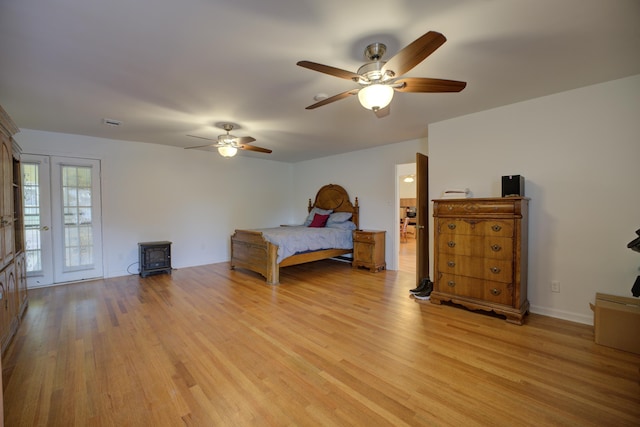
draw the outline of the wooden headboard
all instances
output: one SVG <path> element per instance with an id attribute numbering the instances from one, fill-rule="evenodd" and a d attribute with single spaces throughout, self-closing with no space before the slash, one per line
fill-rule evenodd
<path id="1" fill-rule="evenodd" d="M 355 198 L 355 205 L 351 202 L 348 194 L 344 188 L 339 185 L 333 184 L 329 184 L 320 188 L 313 204 L 309 198 L 308 211 L 310 211 L 314 207 L 327 210 L 332 210 L 335 212 L 348 212 L 352 213 L 352 220 L 359 229 L 359 214 L 358 197 Z"/>

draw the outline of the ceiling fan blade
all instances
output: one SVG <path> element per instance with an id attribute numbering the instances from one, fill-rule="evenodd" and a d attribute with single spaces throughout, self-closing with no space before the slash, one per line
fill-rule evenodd
<path id="1" fill-rule="evenodd" d="M 334 76 L 345 79 L 357 81 L 359 80 L 361 76 L 353 72 L 317 63 L 308 61 L 299 61 L 296 65 L 316 71 Z"/>
<path id="2" fill-rule="evenodd" d="M 239 145 L 244 144 L 248 144 L 252 142 L 256 141 L 256 139 L 252 137 L 235 137 L 234 140 L 235 143 Z"/>
<path id="3" fill-rule="evenodd" d="M 185 147 L 185 149 L 198 149 L 202 148 L 211 147 L 211 148 L 216 147 L 217 144 L 207 144 L 209 145 L 195 146 L 189 147 Z"/>
<path id="4" fill-rule="evenodd" d="M 389 115 L 390 113 L 390 104 L 385 107 L 381 109 L 379 109 L 375 111 L 374 112 L 377 118 L 383 118 Z"/>
<path id="5" fill-rule="evenodd" d="M 272 153 L 272 150 L 256 146 L 250 145 L 240 145 L 236 147 L 243 150 L 244 150 L 260 152 L 265 153 Z"/>
<path id="6" fill-rule="evenodd" d="M 389 60 L 386 63 L 382 68 L 383 72 L 390 70 L 394 72 L 397 77 L 405 74 L 429 56 L 445 42 L 446 38 L 441 33 L 430 31 L 420 37 L 400 51 Z"/>
<path id="7" fill-rule="evenodd" d="M 305 108 L 307 109 L 314 109 L 339 100 L 358 93 L 360 89 L 353 89 L 333 96 L 320 101 Z"/>
<path id="8" fill-rule="evenodd" d="M 427 92 L 431 93 L 446 92 L 461 92 L 466 86 L 466 82 L 442 79 L 424 78 L 404 78 L 395 81 L 394 84 L 403 84 L 402 86 L 394 88 L 397 92 L 418 92 L 423 93 Z"/>
<path id="9" fill-rule="evenodd" d="M 212 141 L 217 142 L 217 139 L 215 139 L 204 137 L 193 135 L 185 135 L 190 137 L 197 138 Z"/>

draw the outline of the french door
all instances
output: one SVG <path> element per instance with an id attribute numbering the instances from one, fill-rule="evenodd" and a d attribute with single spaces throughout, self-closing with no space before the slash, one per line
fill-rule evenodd
<path id="1" fill-rule="evenodd" d="M 100 164 L 98 160 L 23 154 L 21 158 L 22 162 L 25 228 L 25 247 L 27 266 L 27 283 L 29 287 L 36 287 L 101 277 L 103 276 L 102 253 Z"/>

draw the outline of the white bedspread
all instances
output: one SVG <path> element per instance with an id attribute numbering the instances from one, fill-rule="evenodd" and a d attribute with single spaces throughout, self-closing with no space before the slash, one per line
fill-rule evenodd
<path id="1" fill-rule="evenodd" d="M 352 231 L 343 229 L 324 227 L 326 228 L 317 228 L 301 226 L 288 226 L 284 227 L 258 229 L 263 235 L 268 242 L 278 245 L 277 259 L 277 263 L 288 257 L 297 253 L 325 249 L 353 249 Z"/>

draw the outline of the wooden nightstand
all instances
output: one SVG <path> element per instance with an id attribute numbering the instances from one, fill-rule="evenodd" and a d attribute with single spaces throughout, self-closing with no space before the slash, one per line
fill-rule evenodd
<path id="1" fill-rule="evenodd" d="M 386 268 L 385 257 L 385 231 L 363 230 L 353 230 L 353 236 L 354 250 L 352 268 L 365 267 L 369 269 L 373 272 L 377 272 Z"/>

